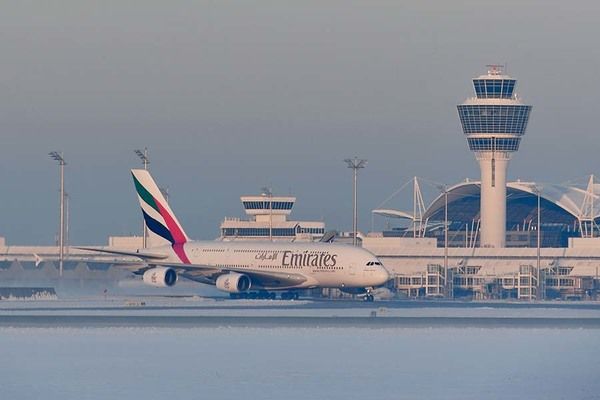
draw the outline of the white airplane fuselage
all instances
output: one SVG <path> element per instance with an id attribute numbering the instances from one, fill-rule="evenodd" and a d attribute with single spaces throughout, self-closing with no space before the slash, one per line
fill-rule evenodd
<path id="1" fill-rule="evenodd" d="M 225 271 L 229 270 L 242 273 L 247 270 L 249 275 L 256 272 L 268 274 L 287 274 L 293 276 L 302 276 L 307 279 L 300 283 L 288 286 L 285 288 L 309 288 L 316 287 L 339 288 L 365 288 L 383 285 L 389 278 L 389 274 L 375 255 L 364 249 L 342 244 L 318 243 L 298 243 L 203 241 L 191 241 L 184 244 L 178 250 L 170 245 L 153 248 L 148 250 L 170 255 L 161 262 L 175 267 L 177 263 L 203 266 Z M 274 289 L 284 289 L 284 287 L 270 287 Z"/>

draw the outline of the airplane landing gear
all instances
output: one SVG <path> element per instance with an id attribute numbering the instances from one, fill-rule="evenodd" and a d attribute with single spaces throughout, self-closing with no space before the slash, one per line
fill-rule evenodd
<path id="1" fill-rule="evenodd" d="M 368 302 L 373 302 L 374 300 L 374 296 L 372 293 L 372 288 L 366 288 L 366 292 L 363 298 L 363 301 Z"/>

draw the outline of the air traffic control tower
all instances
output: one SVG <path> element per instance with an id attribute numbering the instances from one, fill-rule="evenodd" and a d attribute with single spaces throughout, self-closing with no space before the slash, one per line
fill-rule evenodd
<path id="1" fill-rule="evenodd" d="M 481 175 L 481 197 L 480 216 L 481 220 L 480 239 L 481 247 L 505 248 L 506 234 L 506 170 L 512 153 L 518 150 L 521 139 L 525 132 L 532 106 L 522 104 L 515 92 L 516 80 L 504 74 L 500 65 L 488 65 L 488 73 L 473 80 L 476 97 L 468 99 L 462 104 L 457 106 L 459 116 L 470 150 L 474 152 L 480 165 Z"/>

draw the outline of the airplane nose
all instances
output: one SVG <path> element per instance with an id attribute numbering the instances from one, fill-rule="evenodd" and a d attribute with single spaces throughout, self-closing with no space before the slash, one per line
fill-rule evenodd
<path id="1" fill-rule="evenodd" d="M 380 283 L 378 284 L 383 284 L 387 282 L 390 278 L 390 275 L 388 271 L 382 266 L 377 272 L 377 278 Z"/>

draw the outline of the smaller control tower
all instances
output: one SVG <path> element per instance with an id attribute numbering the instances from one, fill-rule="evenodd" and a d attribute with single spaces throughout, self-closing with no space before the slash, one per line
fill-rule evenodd
<path id="1" fill-rule="evenodd" d="M 248 219 L 244 220 L 237 218 L 225 218 L 221 225 L 221 240 L 254 240 L 293 241 L 297 242 L 319 240 L 325 232 L 325 223 L 321 221 L 294 221 L 288 219 L 297 198 L 291 196 L 274 196 L 269 193 L 253 196 L 241 196 L 241 201 Z"/>
<path id="2" fill-rule="evenodd" d="M 522 104 L 515 92 L 516 80 L 504 74 L 500 65 L 488 65 L 488 73 L 472 80 L 476 96 L 457 106 L 460 120 L 469 145 L 480 165 L 481 175 L 481 207 L 480 211 L 481 225 L 481 247 L 489 247 L 500 248 L 505 247 L 506 235 L 506 170 L 512 153 L 518 151 L 521 138 L 525 132 L 532 106 Z"/>

